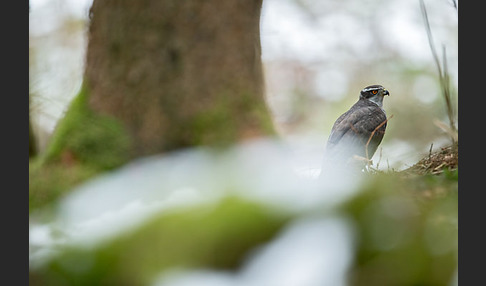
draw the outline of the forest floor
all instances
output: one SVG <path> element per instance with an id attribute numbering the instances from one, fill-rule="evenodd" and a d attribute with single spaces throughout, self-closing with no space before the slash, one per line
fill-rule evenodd
<path id="1" fill-rule="evenodd" d="M 446 147 L 439 148 L 441 149 L 433 153 L 430 151 L 428 156 L 424 157 L 412 166 L 400 172 L 403 174 L 418 175 L 432 174 L 436 175 L 440 174 L 444 172 L 444 170 L 452 171 L 456 171 L 458 167 L 458 144 L 456 143 Z"/>
<path id="2" fill-rule="evenodd" d="M 349 267 L 356 285 L 449 285 L 457 270 L 458 212 L 458 145 L 454 144 L 430 153 L 409 168 L 399 171 L 371 172 L 354 195 L 336 207 L 336 212 L 328 213 L 324 206 L 319 206 L 319 215 L 313 207 L 298 213 L 275 208 L 274 201 L 267 203 L 243 197 L 230 196 L 208 204 L 203 203 L 181 208 L 165 209 L 154 213 L 140 224 L 97 244 L 97 234 L 90 238 L 94 246 L 82 247 L 75 243 L 68 229 L 83 229 L 79 223 L 70 228 L 55 228 L 56 237 L 67 238 L 68 243 L 50 260 L 29 269 L 30 285 L 48 285 L 59 284 L 61 280 L 90 286 L 105 280 L 118 285 L 145 285 L 166 271 L 182 267 L 234 271 L 244 271 L 243 264 L 251 252 L 280 241 L 288 229 L 297 222 L 310 221 L 326 222 L 341 214 L 354 225 L 355 234 L 349 238 L 357 240 L 356 249 L 350 251 L 353 262 Z M 32 209 L 58 201 L 63 192 L 73 189 L 59 183 L 58 193 L 51 194 L 53 181 L 46 181 L 44 170 L 35 170 L 29 174 L 35 178 L 29 204 Z M 83 222 L 94 233 L 98 234 L 97 225 L 109 230 L 109 219 L 116 226 L 121 219 L 126 224 L 126 211 L 141 210 L 126 207 L 132 203 L 122 203 L 114 208 L 112 204 L 103 203 L 101 214 L 109 211 L 110 216 L 99 215 L 101 224 Z M 51 246 L 42 243 L 29 245 L 29 258 L 38 263 L 38 255 Z M 56 169 L 50 169 L 50 180 L 57 179 L 64 182 L 70 177 Z M 308 201 L 302 199 L 305 192 L 300 192 L 291 203 Z M 325 248 L 314 248 L 312 253 L 327 255 Z M 137 174 L 155 174 L 144 171 L 137 166 Z M 78 265 L 89 262 L 88 266 L 80 271 Z M 116 189 L 117 196 L 123 197 L 123 189 Z M 156 173 L 158 182 L 164 182 L 164 177 Z M 91 202 L 107 196 L 97 194 Z M 285 248 L 277 256 L 288 255 Z M 80 183 L 71 178 L 66 184 Z M 151 192 L 149 202 L 157 201 Z M 387 275 L 376 275 L 386 270 Z M 79 209 L 85 211 L 85 205 L 81 205 Z M 185 170 L 178 164 L 177 170 Z M 71 169 L 75 174 L 81 170 Z M 325 240 L 321 245 L 332 242 Z M 299 235 L 306 233 L 299 229 Z M 248 277 L 243 274 L 234 277 Z M 166 161 L 173 166 L 174 161 Z"/>

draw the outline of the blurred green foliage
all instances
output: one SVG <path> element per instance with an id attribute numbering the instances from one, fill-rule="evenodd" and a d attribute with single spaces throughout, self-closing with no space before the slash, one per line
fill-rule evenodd
<path id="1" fill-rule="evenodd" d="M 272 238 L 287 221 L 288 217 L 265 206 L 235 198 L 228 198 L 216 205 L 206 205 L 170 213 L 160 214 L 137 229 L 121 235 L 112 241 L 94 248 L 70 247 L 61 251 L 60 255 L 42 268 L 30 272 L 30 285 L 148 285 L 161 271 L 173 268 L 188 268 L 195 267 L 233 269 L 238 267 L 251 250 Z"/>
<path id="2" fill-rule="evenodd" d="M 257 246 L 270 240 L 293 219 L 297 219 L 306 213 L 293 214 L 275 209 L 266 204 L 249 202 L 239 198 L 230 197 L 214 205 L 201 205 L 158 214 L 138 227 L 93 247 L 71 246 L 58 249 L 59 255 L 42 267 L 30 270 L 31 285 L 148 285 L 163 271 L 174 269 L 237 269 Z M 458 246 L 458 171 L 445 171 L 439 175 L 412 175 L 402 172 L 373 174 L 366 180 L 357 194 L 339 207 L 339 213 L 352 219 L 356 228 L 355 239 L 356 243 L 350 275 L 350 285 L 450 285 L 457 268 Z"/>
<path id="3" fill-rule="evenodd" d="M 458 201 L 457 170 L 453 172 L 445 172 L 439 176 L 430 175 L 405 177 L 400 174 L 386 174 L 373 178 L 355 198 L 348 202 L 344 208 L 346 213 L 352 217 L 358 230 L 358 245 L 351 277 L 352 285 L 449 285 L 457 268 L 458 244 Z"/>

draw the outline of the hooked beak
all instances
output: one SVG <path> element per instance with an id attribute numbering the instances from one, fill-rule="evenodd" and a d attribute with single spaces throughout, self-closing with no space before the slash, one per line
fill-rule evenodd
<path id="1" fill-rule="evenodd" d="M 388 90 L 384 89 L 383 90 L 383 96 L 387 95 L 390 96 L 390 94 Z"/>

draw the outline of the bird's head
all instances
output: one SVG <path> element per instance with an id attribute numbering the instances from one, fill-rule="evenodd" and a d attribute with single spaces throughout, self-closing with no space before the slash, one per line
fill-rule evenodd
<path id="1" fill-rule="evenodd" d="M 383 103 L 383 99 L 385 95 L 390 95 L 390 93 L 383 86 L 379 85 L 372 85 L 365 87 L 360 93 L 360 99 L 366 99 L 371 101 L 375 103 L 379 106 L 382 107 Z"/>

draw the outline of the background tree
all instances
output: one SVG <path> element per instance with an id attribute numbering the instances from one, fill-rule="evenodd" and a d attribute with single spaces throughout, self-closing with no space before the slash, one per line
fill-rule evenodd
<path id="1" fill-rule="evenodd" d="M 30 108 L 31 100 L 31 96 L 29 92 L 29 158 L 30 158 L 34 157 L 37 153 L 37 148 L 34 134 L 32 126 L 31 113 Z M 30 12 L 30 0 L 29 2 L 29 14 Z"/>
<path id="2" fill-rule="evenodd" d="M 89 41 L 87 49 L 85 77 L 82 91 L 74 101 L 64 120 L 59 125 L 47 158 L 66 158 L 102 164 L 112 167 L 127 159 L 195 145 L 224 146 L 244 139 L 273 134 L 271 120 L 264 101 L 259 25 L 262 0 L 161 1 L 95 0 L 90 11 Z M 107 159 L 107 153 L 111 153 L 114 157 Z"/>
<path id="3" fill-rule="evenodd" d="M 30 110 L 29 113 L 29 158 L 34 157 L 37 153 L 35 137 L 33 132 L 31 120 L 30 114 Z M 30 101 L 30 95 L 29 97 L 29 103 Z"/>
<path id="4" fill-rule="evenodd" d="M 58 197 L 67 190 L 100 172 L 118 167 L 136 157 L 155 154 L 192 146 L 225 147 L 242 140 L 274 134 L 273 124 L 264 99 L 259 25 L 262 0 L 157 1 L 95 0 L 91 6 L 84 80 L 80 92 L 72 101 L 65 115 L 58 123 L 45 152 L 29 169 L 30 177 L 29 191 L 30 209 L 40 206 Z"/>

